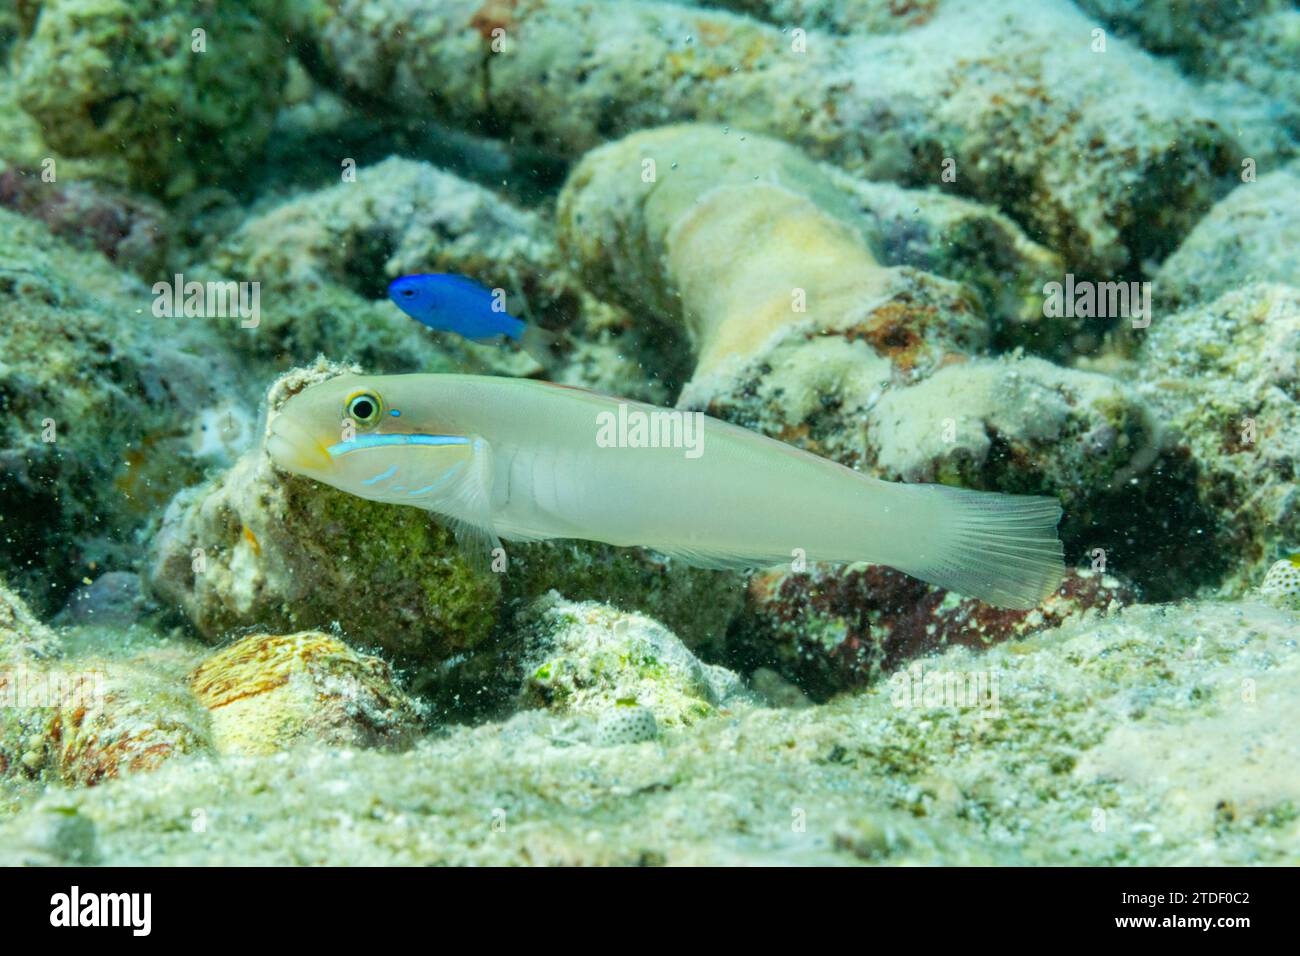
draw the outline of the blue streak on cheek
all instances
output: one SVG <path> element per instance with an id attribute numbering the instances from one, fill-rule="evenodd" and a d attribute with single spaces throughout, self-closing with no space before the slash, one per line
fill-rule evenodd
<path id="1" fill-rule="evenodd" d="M 442 478 L 435 482 L 418 489 L 413 490 L 408 493 L 412 496 L 421 495 L 429 492 L 439 487 L 447 482 L 453 475 L 457 469 L 450 469 Z"/>
<path id="2" fill-rule="evenodd" d="M 371 485 L 390 478 L 397 473 L 397 465 L 392 465 L 385 471 L 366 480 L 362 481 L 362 485 Z"/>

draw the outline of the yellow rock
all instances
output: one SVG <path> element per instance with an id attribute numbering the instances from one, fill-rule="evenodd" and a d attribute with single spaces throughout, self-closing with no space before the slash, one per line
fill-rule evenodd
<path id="1" fill-rule="evenodd" d="M 310 631 L 289 635 L 252 634 L 209 658 L 189 675 L 189 687 L 211 715 L 212 736 L 217 750 L 225 754 L 270 754 L 302 742 L 368 747 L 402 747 L 412 738 L 420 723 L 420 707 L 394 684 L 390 667 L 377 658 L 357 653 L 342 642 L 319 632 Z"/>

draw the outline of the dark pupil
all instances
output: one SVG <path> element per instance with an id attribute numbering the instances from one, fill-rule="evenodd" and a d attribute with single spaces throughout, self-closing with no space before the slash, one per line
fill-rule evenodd
<path id="1" fill-rule="evenodd" d="M 373 404 L 367 399 L 359 399 L 353 403 L 353 412 L 355 417 L 361 420 L 367 419 L 373 415 L 374 409 Z"/>
<path id="2" fill-rule="evenodd" d="M 410 297 L 414 295 L 414 290 L 409 289 L 405 290 L 404 289 L 402 294 L 406 297 Z"/>

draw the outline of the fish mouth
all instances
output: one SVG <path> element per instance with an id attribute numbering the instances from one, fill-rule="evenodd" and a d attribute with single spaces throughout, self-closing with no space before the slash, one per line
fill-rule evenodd
<path id="1" fill-rule="evenodd" d="M 272 419 L 266 442 L 266 449 L 273 463 L 280 469 L 297 474 L 309 475 L 327 470 L 331 464 L 331 457 L 327 448 L 291 417 L 282 413 Z"/>

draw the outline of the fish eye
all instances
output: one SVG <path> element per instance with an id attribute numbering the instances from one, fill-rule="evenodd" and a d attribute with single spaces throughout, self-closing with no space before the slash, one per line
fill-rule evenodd
<path id="1" fill-rule="evenodd" d="M 349 397 L 345 407 L 345 417 L 352 419 L 359 426 L 365 426 L 373 424 L 379 420 L 382 408 L 382 402 L 376 394 L 369 392 L 359 392 Z"/>
<path id="2" fill-rule="evenodd" d="M 405 297 L 409 298 L 415 295 L 415 290 L 410 288 L 406 288 L 401 290 L 401 294 Z"/>

